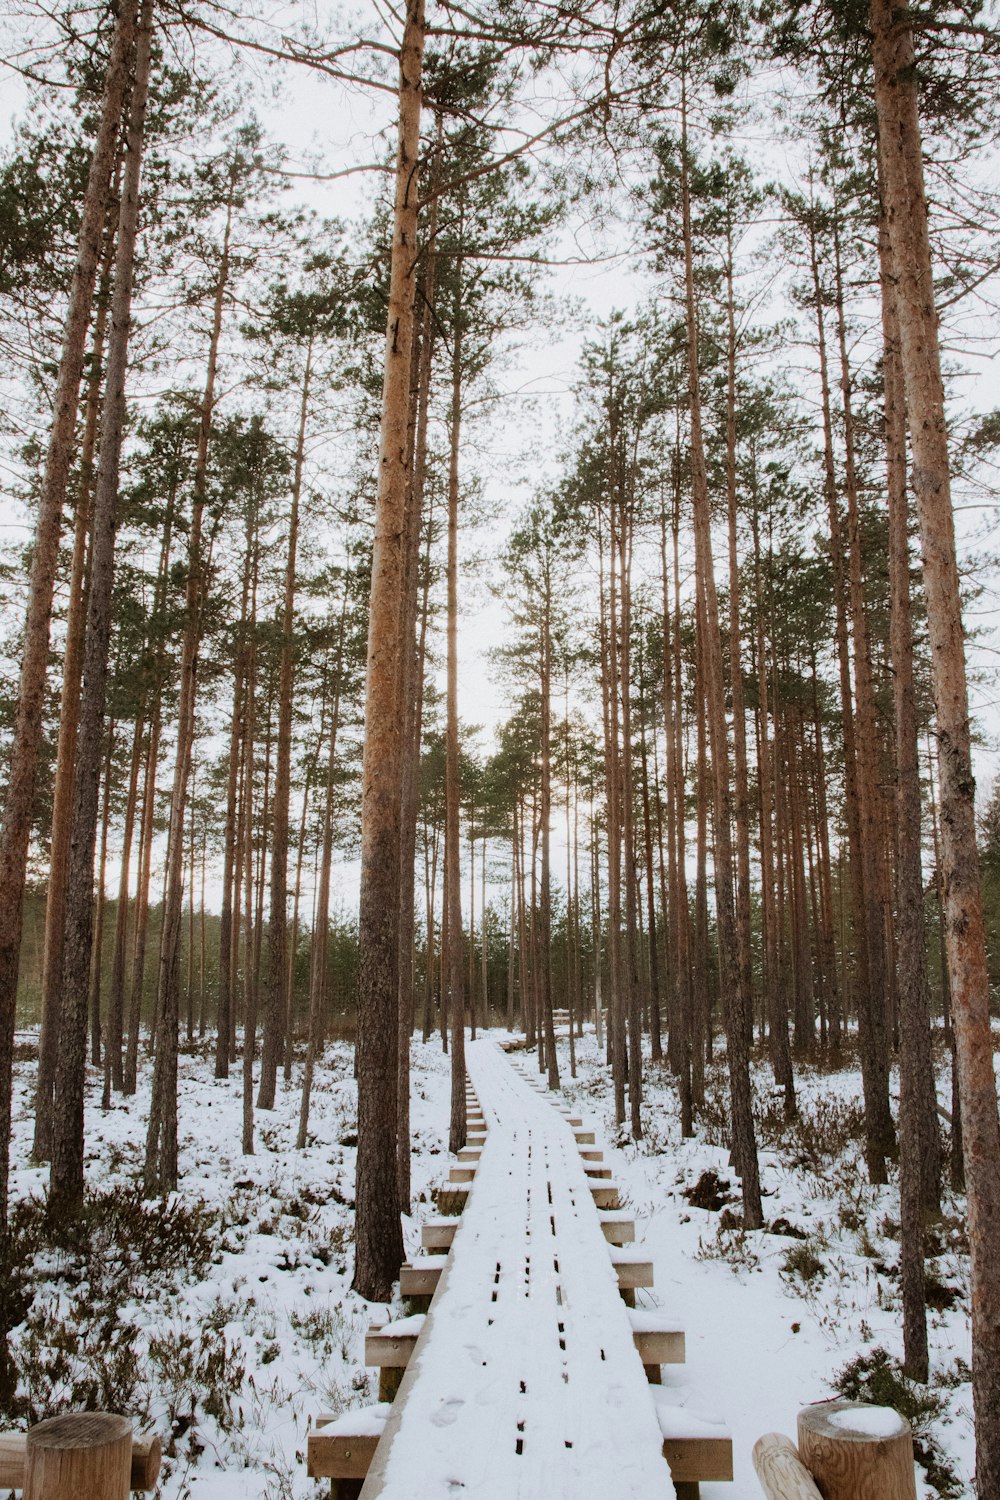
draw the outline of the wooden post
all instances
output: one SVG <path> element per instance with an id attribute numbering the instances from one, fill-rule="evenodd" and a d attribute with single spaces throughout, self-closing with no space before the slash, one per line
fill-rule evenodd
<path id="1" fill-rule="evenodd" d="M 364 1480 L 357 1478 L 331 1479 L 331 1500 L 359 1500 L 364 1484 Z"/>
<path id="2" fill-rule="evenodd" d="M 890 1409 L 839 1400 L 812 1405 L 800 1411 L 797 1424 L 799 1457 L 826 1500 L 917 1500 L 911 1430 L 908 1422 Z"/>
<path id="3" fill-rule="evenodd" d="M 132 1451 L 132 1425 L 129 1419 L 118 1415 L 85 1412 L 65 1414 L 45 1421 L 30 1429 L 27 1435 L 24 1500 L 129 1500 Z"/>
<path id="4" fill-rule="evenodd" d="M 811 1475 L 801 1461 L 795 1445 L 783 1434 L 769 1433 L 761 1437 L 754 1446 L 752 1453 L 753 1464 L 766 1500 L 821 1500 L 820 1493 Z"/>
<path id="5" fill-rule="evenodd" d="M 161 1442 L 157 1435 L 149 1432 L 132 1436 L 130 1491 L 151 1491 L 156 1487 L 161 1464 Z M 0 1432 L 0 1491 L 25 1489 L 27 1432 Z"/>

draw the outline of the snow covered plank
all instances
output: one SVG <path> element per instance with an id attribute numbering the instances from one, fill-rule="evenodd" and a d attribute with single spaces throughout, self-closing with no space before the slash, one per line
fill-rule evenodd
<path id="1" fill-rule="evenodd" d="M 373 1456 L 384 1431 L 391 1408 L 387 1402 L 349 1411 L 334 1419 L 319 1419 L 307 1442 L 307 1472 L 311 1478 L 364 1479 L 369 1471 Z"/>
<path id="2" fill-rule="evenodd" d="M 464 1500 L 510 1500 L 543 1494 L 557 1500 L 669 1500 L 673 1493 L 656 1415 L 595 1203 L 570 1126 L 517 1074 L 495 1044 L 484 1039 L 468 1045 L 468 1067 L 489 1130 L 479 1167 L 432 1305 L 362 1492 L 365 1500 L 412 1500 L 417 1479 L 422 1497 L 462 1495 Z"/>

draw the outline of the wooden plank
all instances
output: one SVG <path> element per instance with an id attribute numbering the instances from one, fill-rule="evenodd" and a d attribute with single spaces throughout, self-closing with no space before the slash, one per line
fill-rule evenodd
<path id="1" fill-rule="evenodd" d="M 395 1336 L 379 1333 L 366 1335 L 364 1347 L 364 1362 L 367 1367 L 405 1369 L 415 1347 L 419 1334 L 415 1332 L 404 1336 Z"/>
<path id="2" fill-rule="evenodd" d="M 372 1434 L 354 1435 L 331 1434 L 323 1429 L 309 1433 L 307 1441 L 307 1473 L 311 1478 L 350 1479 L 364 1479 L 369 1471 L 380 1437 Z"/>
<path id="3" fill-rule="evenodd" d="M 456 1218 L 428 1220 L 421 1227 L 421 1245 L 424 1250 L 437 1251 L 447 1251 L 451 1246 L 458 1226 Z"/>
<path id="4" fill-rule="evenodd" d="M 732 1439 L 728 1438 L 691 1437 L 667 1439 L 663 1441 L 663 1455 L 669 1466 L 672 1480 L 676 1483 L 695 1482 L 732 1482 L 733 1476 Z"/>
<path id="5" fill-rule="evenodd" d="M 474 1181 L 476 1173 L 475 1165 L 471 1163 L 466 1163 L 450 1168 L 449 1175 L 449 1181 L 456 1184 L 469 1183 Z"/>
<path id="6" fill-rule="evenodd" d="M 381 1402 L 391 1402 L 397 1392 L 403 1372 L 408 1365 L 426 1323 L 426 1315 L 417 1314 L 394 1320 L 388 1324 L 370 1326 L 365 1341 L 365 1364 L 380 1370 L 379 1393 Z"/>
<path id="7" fill-rule="evenodd" d="M 483 1500 L 511 1500 L 518 1494 L 565 1500 L 602 1500 L 627 1492 L 651 1500 L 674 1500 L 655 1413 L 609 1264 L 607 1241 L 592 1203 L 617 1204 L 618 1189 L 610 1178 L 588 1181 L 571 1128 L 559 1118 L 540 1087 L 508 1065 L 486 1039 L 469 1045 L 468 1064 L 492 1123 L 460 1230 L 442 1271 L 425 1327 L 404 1374 L 363 1492 L 367 1500 L 411 1500 L 415 1492 L 479 1494 Z"/>
<path id="8" fill-rule="evenodd" d="M 638 1288 L 646 1288 L 654 1286 L 654 1273 L 652 1261 L 629 1261 L 615 1263 L 615 1267 L 619 1288 L 634 1290 Z"/>
<path id="9" fill-rule="evenodd" d="M 413 1264 L 405 1263 L 400 1269 L 400 1295 L 405 1298 L 410 1297 L 431 1296 L 435 1291 L 443 1268 L 441 1264 L 435 1264 L 428 1258 L 424 1258 Z"/>
<path id="10" fill-rule="evenodd" d="M 590 1185 L 594 1203 L 598 1209 L 616 1209 L 620 1207 L 620 1199 L 617 1185 L 613 1182 L 601 1181 L 592 1181 Z"/>
<path id="11" fill-rule="evenodd" d="M 612 1178 L 612 1169 L 608 1166 L 602 1164 L 592 1163 L 584 1163 L 584 1168 L 585 1174 L 588 1178 L 596 1180 L 608 1180 Z"/>
<path id="12" fill-rule="evenodd" d="M 680 1329 L 658 1332 L 633 1332 L 633 1342 L 644 1366 L 660 1366 L 666 1364 L 684 1364 L 686 1360 L 686 1345 L 685 1332 Z"/>
<path id="13" fill-rule="evenodd" d="M 594 1145 L 596 1141 L 595 1131 L 586 1129 L 577 1129 L 575 1132 L 575 1139 L 578 1145 Z"/>
<path id="14" fill-rule="evenodd" d="M 632 1243 L 635 1238 L 635 1222 L 627 1211 L 613 1210 L 599 1213 L 599 1220 L 604 1238 L 612 1245 L 624 1246 Z"/>

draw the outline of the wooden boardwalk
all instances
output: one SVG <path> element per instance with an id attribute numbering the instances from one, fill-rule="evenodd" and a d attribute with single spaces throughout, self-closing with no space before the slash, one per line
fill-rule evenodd
<path id="1" fill-rule="evenodd" d="M 337 1496 L 360 1492 L 363 1500 L 516 1500 L 671 1500 L 697 1494 L 697 1479 L 731 1478 L 731 1444 L 724 1428 L 677 1407 L 671 1392 L 660 1388 L 660 1365 L 684 1361 L 684 1332 L 661 1313 L 630 1311 L 636 1288 L 652 1284 L 652 1267 L 642 1254 L 625 1247 L 635 1234 L 630 1215 L 617 1211 L 617 1190 L 590 1133 L 553 1106 L 529 1059 L 514 1066 L 493 1041 L 481 1038 L 466 1049 L 470 1091 L 483 1118 L 470 1126 L 470 1144 L 451 1173 L 455 1209 L 466 1204 L 459 1218 L 425 1225 L 422 1243 L 431 1251 L 402 1269 L 401 1293 L 431 1302 L 427 1316 L 398 1320 L 369 1336 L 365 1357 L 382 1368 L 381 1395 L 393 1404 L 346 1414 L 310 1439 L 310 1472 L 345 1476 Z"/>

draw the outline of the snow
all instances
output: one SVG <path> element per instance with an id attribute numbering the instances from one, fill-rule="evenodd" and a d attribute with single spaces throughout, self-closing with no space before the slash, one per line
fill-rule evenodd
<path id="1" fill-rule="evenodd" d="M 393 1320 L 381 1326 L 378 1330 L 378 1335 L 390 1338 L 401 1338 L 418 1336 L 423 1329 L 426 1314 L 418 1313 Z"/>
<path id="2" fill-rule="evenodd" d="M 391 1403 L 381 1402 L 346 1412 L 330 1422 L 323 1424 L 323 1431 L 326 1436 L 381 1437 L 391 1410 Z"/>
<path id="3" fill-rule="evenodd" d="M 683 1322 L 677 1317 L 661 1309 L 635 1308 L 629 1310 L 628 1314 L 631 1327 L 635 1333 L 655 1333 L 684 1331 Z"/>
<path id="4" fill-rule="evenodd" d="M 687 1364 L 663 1367 L 664 1385 L 653 1396 L 679 1421 L 718 1413 L 733 1434 L 734 1485 L 702 1484 L 703 1500 L 737 1500 L 760 1492 L 749 1458 L 754 1441 L 767 1431 L 793 1432 L 800 1407 L 835 1396 L 838 1371 L 877 1346 L 901 1355 L 896 1188 L 868 1186 L 855 1135 L 828 1158 L 773 1124 L 762 1135 L 761 1167 L 766 1221 L 786 1220 L 821 1261 L 825 1273 L 809 1281 L 785 1266 L 801 1243 L 788 1235 L 721 1227 L 721 1214 L 692 1208 L 682 1194 L 708 1168 L 732 1183 L 731 1211 L 738 1215 L 738 1187 L 716 1128 L 726 1091 L 724 1065 L 714 1063 L 699 1139 L 680 1140 L 676 1092 L 666 1071 L 649 1066 L 644 1083 L 644 1140 L 633 1144 L 616 1128 L 609 1077 L 592 1034 L 577 1042 L 578 1078 L 570 1079 L 566 1044 L 560 1043 L 562 1095 L 540 1094 L 491 1053 L 490 1041 L 470 1045 L 468 1060 L 490 1130 L 455 1244 L 454 1268 L 442 1274 L 456 1311 L 443 1322 L 452 1368 L 436 1369 L 427 1404 L 396 1401 L 387 1425 L 414 1409 L 418 1472 L 463 1482 L 473 1494 L 495 1476 L 499 1493 L 516 1497 L 541 1422 L 572 1433 L 577 1494 L 588 1495 L 587 1472 L 616 1476 L 606 1493 L 638 1493 L 635 1422 L 659 1424 L 629 1332 L 685 1328 Z M 363 1367 L 368 1326 L 405 1313 L 401 1305 L 367 1305 L 351 1291 L 356 1096 L 350 1048 L 330 1044 L 315 1078 L 309 1145 L 295 1150 L 300 1077 L 279 1092 L 276 1110 L 257 1116 L 256 1154 L 240 1151 L 241 1078 L 214 1079 L 210 1050 L 186 1049 L 180 1059 L 181 1202 L 212 1215 L 215 1252 L 200 1279 L 137 1274 L 114 1314 L 117 1329 L 135 1327 L 139 1370 L 135 1414 L 165 1441 L 162 1500 L 306 1500 L 317 1493 L 305 1474 L 305 1436 L 319 1412 L 356 1417 L 377 1395 L 377 1377 Z M 955 1305 L 929 1314 L 932 1372 L 944 1410 L 932 1433 L 971 1495 L 973 1463 L 969 1333 L 963 1199 L 949 1196 L 928 1269 L 958 1295 Z M 521 1198 L 547 1175 L 514 1156 L 514 1144 L 537 1129 L 571 1172 L 555 1214 L 594 1227 L 560 1257 L 559 1278 L 533 1257 L 531 1295 L 505 1259 L 500 1282 L 512 1316 L 503 1339 L 482 1317 L 505 1239 L 513 1176 Z M 420 1259 L 420 1223 L 436 1217 L 430 1189 L 448 1176 L 449 1061 L 436 1042 L 413 1045 L 414 1213 L 404 1220 L 406 1250 Z M 99 1074 L 87 1077 L 87 1174 L 95 1189 L 135 1185 L 141 1166 L 150 1072 L 142 1058 L 138 1094 L 101 1113 Z M 77 1337 L 72 1376 L 51 1386 L 53 1402 L 68 1401 L 73 1381 L 100 1362 L 104 1323 L 80 1320 L 89 1291 L 67 1276 L 64 1253 L 53 1251 L 39 1264 L 35 1313 Z M 623 1207 L 596 1215 L 570 1128 L 548 1101 L 558 1098 L 603 1139 Z M 34 1061 L 21 1059 L 15 1080 L 13 1199 L 43 1192 L 48 1174 L 29 1162 Z M 154 1340 L 178 1363 L 187 1345 L 226 1360 L 218 1385 L 233 1409 L 227 1421 L 194 1402 L 169 1359 L 149 1357 Z M 636 1222 L 635 1254 L 654 1263 L 655 1288 L 638 1291 L 634 1312 L 621 1302 L 602 1222 Z M 858 1072 L 823 1073 L 802 1065 L 796 1072 L 803 1112 L 821 1122 L 857 1108 Z M 572 1380 L 566 1383 L 551 1320 L 556 1292 L 579 1274 L 599 1286 L 596 1318 L 579 1318 L 572 1297 L 565 1304 L 573 1332 Z M 617 1325 L 633 1369 L 590 1379 L 602 1329 Z M 533 1459 L 545 1471 L 534 1493 L 559 1495 L 553 1474 L 566 1453 L 551 1443 Z M 763 1063 L 755 1070 L 759 1112 L 779 1118 Z M 477 1350 L 487 1353 L 497 1388 L 483 1388 Z M 551 1383 L 564 1388 L 543 1413 L 536 1393 Z M 511 1416 L 525 1422 L 523 1455 L 515 1456 Z M 52 1331 L 34 1326 L 42 1356 L 56 1347 Z M 665 1465 L 658 1457 L 649 1495 L 664 1493 Z M 418 1333 L 417 1360 L 431 1357 L 426 1322 Z M 406 1494 L 412 1500 L 432 1492 L 409 1473 Z M 609 1418 L 625 1437 L 603 1453 Z M 518 1054 L 526 1074 L 537 1078 L 537 1059 Z M 467 1430 L 485 1445 L 474 1454 L 463 1439 Z M 920 1500 L 934 1496 L 917 1469 Z"/>
<path id="5" fill-rule="evenodd" d="M 94 1291 L 68 1275 L 64 1252 L 49 1252 L 39 1268 L 32 1327 L 14 1330 L 14 1342 L 38 1341 L 31 1361 L 54 1374 L 35 1373 L 33 1402 L 53 1410 L 72 1403 L 74 1385 L 110 1365 L 109 1346 L 134 1328 L 137 1377 L 127 1407 L 138 1428 L 159 1432 L 166 1452 L 159 1490 L 163 1500 L 300 1500 L 317 1494 L 305 1468 L 306 1435 L 320 1413 L 357 1421 L 353 1408 L 366 1408 L 377 1397 L 378 1373 L 364 1366 L 364 1340 L 370 1326 L 404 1313 L 403 1305 L 369 1305 L 352 1290 L 356 1088 L 351 1047 L 333 1042 L 316 1069 L 307 1147 L 295 1149 L 301 1080 L 300 1059 L 290 1089 L 280 1081 L 275 1110 L 257 1113 L 254 1155 L 241 1150 L 242 1080 L 238 1061 L 227 1080 L 214 1079 L 212 1047 L 183 1046 L 179 1064 L 180 1193 L 176 1197 L 189 1209 L 204 1206 L 212 1237 L 212 1257 L 197 1278 L 139 1266 L 118 1305 L 93 1304 Z M 447 1178 L 449 1061 L 438 1045 L 413 1047 L 413 1213 L 403 1220 L 406 1250 L 419 1252 L 421 1222 L 435 1214 L 431 1187 Z M 133 1188 L 141 1174 L 151 1067 L 141 1052 L 138 1093 L 100 1111 L 101 1073 L 88 1070 L 86 1106 L 87 1176 L 91 1189 Z M 17 1064 L 14 1106 L 12 1201 L 44 1193 L 48 1171 L 30 1163 L 35 1060 L 24 1056 Z M 210 1368 L 215 1399 L 207 1407 L 189 1371 Z M 66 1377 L 55 1330 L 66 1330 L 76 1342 Z"/>
<path id="6" fill-rule="evenodd" d="M 366 1488 L 382 1500 L 412 1500 L 461 1492 L 464 1498 L 551 1496 L 555 1500 L 607 1500 L 607 1495 L 666 1500 L 672 1492 L 654 1407 L 571 1128 L 487 1039 L 467 1047 L 468 1072 L 490 1127 L 477 1176 L 423 1332 L 411 1360 Z"/>
<path id="7" fill-rule="evenodd" d="M 697 1439 L 707 1438 L 724 1439 L 731 1436 L 730 1431 L 722 1417 L 707 1408 L 702 1397 L 684 1388 L 676 1389 L 652 1386 L 652 1391 L 660 1430 L 664 1440 Z"/>
<path id="8" fill-rule="evenodd" d="M 702 1483 L 702 1500 L 740 1500 L 760 1493 L 750 1457 L 754 1442 L 767 1431 L 794 1433 L 800 1408 L 837 1396 L 836 1376 L 848 1363 L 880 1346 L 898 1359 L 902 1354 L 898 1239 L 885 1230 L 899 1219 L 898 1183 L 876 1188 L 868 1184 L 856 1136 L 830 1159 L 816 1159 L 789 1135 L 789 1144 L 764 1137 L 760 1155 L 765 1217 L 769 1225 L 782 1218 L 806 1235 L 826 1272 L 811 1282 L 784 1269 L 786 1258 L 801 1242 L 777 1233 L 744 1234 L 740 1227 L 723 1228 L 720 1214 L 693 1208 L 682 1195 L 709 1168 L 733 1185 L 730 1211 L 739 1216 L 738 1184 L 723 1146 L 711 1140 L 711 1121 L 722 1117 L 728 1088 L 723 1054 L 709 1072 L 706 1117 L 698 1138 L 680 1139 L 678 1098 L 668 1071 L 645 1062 L 642 1141 L 634 1143 L 615 1124 L 613 1095 L 602 1049 L 590 1032 L 576 1042 L 578 1077 L 570 1078 L 568 1047 L 558 1044 L 562 1097 L 594 1122 L 605 1141 L 605 1158 L 620 1186 L 622 1211 L 636 1221 L 636 1244 L 654 1264 L 655 1286 L 636 1292 L 637 1309 L 678 1321 L 686 1333 L 686 1365 L 663 1367 L 665 1387 L 677 1380 L 706 1393 L 733 1433 L 734 1483 Z M 961 1293 L 955 1307 L 928 1313 L 933 1388 L 945 1408 L 932 1433 L 943 1456 L 955 1466 L 961 1494 L 973 1495 L 974 1450 L 969 1376 L 968 1263 L 963 1247 L 964 1199 L 946 1196 L 941 1253 L 928 1260 L 928 1270 Z M 797 1085 L 802 1111 L 822 1123 L 859 1106 L 862 1085 L 857 1070 L 827 1073 L 797 1063 Z M 754 1069 L 759 1113 L 767 1109 L 770 1071 L 762 1060 Z M 918 1466 L 917 1491 L 920 1500 L 938 1500 Z"/>
<path id="9" fill-rule="evenodd" d="M 888 1438 L 897 1436 L 903 1429 L 905 1425 L 896 1412 L 890 1408 L 871 1406 L 855 1405 L 848 1409 L 843 1409 L 829 1413 L 827 1419 L 829 1425 L 843 1431 L 875 1438 Z"/>

